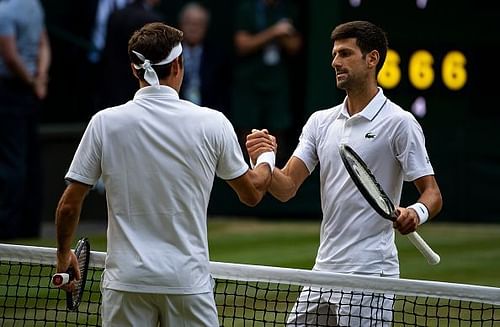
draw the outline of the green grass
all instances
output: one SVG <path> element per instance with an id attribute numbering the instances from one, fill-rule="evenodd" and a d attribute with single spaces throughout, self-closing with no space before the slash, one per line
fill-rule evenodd
<path id="1" fill-rule="evenodd" d="M 491 225 L 432 223 L 420 227 L 419 234 L 441 255 L 441 263 L 435 266 L 428 265 L 425 259 L 404 236 L 398 235 L 396 240 L 400 255 L 402 278 L 431 280 L 500 287 L 500 225 Z M 236 218 L 226 219 L 210 217 L 208 226 L 211 261 L 215 261 L 310 269 L 313 265 L 319 241 L 319 221 L 300 222 L 283 220 L 279 221 Z M 36 321 L 51 320 L 55 326 L 64 325 L 68 321 L 98 320 L 98 308 L 94 303 L 90 315 L 71 313 L 65 310 L 64 296 L 55 289 L 48 286 L 49 278 L 22 277 L 18 280 L 8 280 L 10 266 L 0 266 L 0 295 L 8 299 L 2 314 L 7 322 L 26 316 L 32 317 L 34 326 Z M 284 293 L 270 291 L 266 282 L 263 289 L 243 286 L 218 279 L 216 298 L 221 321 L 228 326 L 245 326 L 247 322 L 244 318 L 260 317 L 260 321 L 273 321 L 281 325 L 298 295 L 299 288 L 294 286 Z M 469 308 L 469 302 L 459 305 L 453 301 L 454 308 L 442 307 L 433 302 L 438 300 L 424 298 L 425 304 L 434 303 L 429 307 L 421 303 L 409 302 L 394 315 L 394 326 L 403 326 L 416 319 L 420 321 L 418 326 L 463 326 L 459 320 L 448 318 L 471 314 L 479 323 L 466 326 L 480 326 L 479 314 L 486 320 L 492 314 L 497 322 L 500 318 L 498 311 L 483 311 Z M 77 235 L 89 237 L 93 250 L 105 251 L 106 239 L 101 227 L 94 232 L 86 231 L 84 236 L 79 229 Z M 11 243 L 55 247 L 55 238 L 28 240 L 16 240 Z M 86 285 L 95 291 L 87 293 L 98 297 L 99 271 L 95 283 Z M 47 267 L 45 272 L 33 275 L 50 276 L 54 267 Z M 25 300 L 11 293 L 18 294 L 36 292 Z M 25 266 L 18 275 L 29 276 Z M 226 291 L 235 296 L 222 296 Z M 398 302 L 397 306 L 403 306 L 402 302 Z M 263 322 L 255 326 L 265 326 Z M 279 312 L 274 316 L 277 307 Z M 98 302 L 96 297 L 92 302 Z"/>
<path id="2" fill-rule="evenodd" d="M 296 268 L 312 268 L 318 244 L 319 230 L 319 223 L 284 222 L 231 219 L 225 220 L 209 220 L 209 243 L 211 260 L 217 261 L 267 265 Z"/>
<path id="3" fill-rule="evenodd" d="M 400 255 L 401 277 L 406 278 L 453 282 L 500 287 L 500 224 L 495 225 L 431 223 L 421 226 L 418 233 L 441 255 L 441 262 L 435 266 L 429 265 L 423 257 L 404 236 L 398 235 L 396 240 Z M 310 269 L 313 265 L 319 241 L 319 220 L 305 222 L 281 220 L 277 221 L 246 218 L 220 218 L 210 217 L 208 226 L 209 234 L 210 258 L 215 261 L 255 264 Z M 85 235 L 89 237 L 93 250 L 104 251 L 106 242 L 104 233 Z M 55 246 L 55 239 L 42 239 L 38 240 L 17 240 L 12 243 L 46 246 Z"/>
<path id="4" fill-rule="evenodd" d="M 443 224 L 435 223 L 422 226 L 420 234 L 441 256 L 441 263 L 435 266 L 426 265 L 424 261 L 410 243 L 403 237 L 399 237 L 397 242 L 400 253 L 401 271 L 403 277 L 485 285 L 500 287 L 500 225 L 452 224 Z"/>
<path id="5" fill-rule="evenodd" d="M 500 225 L 453 224 L 445 223 L 433 223 L 421 226 L 419 233 L 441 257 L 441 262 L 434 266 L 428 264 L 424 258 L 418 251 L 405 237 L 398 234 L 396 240 L 400 256 L 401 278 L 421 279 L 484 285 L 500 287 Z M 209 225 L 209 232 L 211 260 L 310 269 L 313 264 L 319 242 L 319 222 L 297 222 L 253 220 L 240 220 L 232 219 L 211 221 Z"/>

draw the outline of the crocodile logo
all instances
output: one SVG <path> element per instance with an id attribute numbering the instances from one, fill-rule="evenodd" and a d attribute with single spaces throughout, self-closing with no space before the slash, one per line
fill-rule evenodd
<path id="1" fill-rule="evenodd" d="M 374 133 L 370 132 L 369 132 L 365 134 L 365 138 L 368 139 L 374 139 L 376 135 Z"/>

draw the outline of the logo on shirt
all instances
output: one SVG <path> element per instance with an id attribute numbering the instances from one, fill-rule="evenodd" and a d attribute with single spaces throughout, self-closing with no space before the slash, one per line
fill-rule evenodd
<path id="1" fill-rule="evenodd" d="M 365 134 L 365 138 L 368 139 L 373 139 L 377 136 L 373 133 L 371 132 L 369 132 Z"/>

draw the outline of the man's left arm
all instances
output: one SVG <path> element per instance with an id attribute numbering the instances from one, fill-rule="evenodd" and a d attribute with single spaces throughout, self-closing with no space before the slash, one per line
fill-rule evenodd
<path id="1" fill-rule="evenodd" d="M 434 217 L 441 211 L 442 205 L 442 198 L 440 190 L 435 178 L 434 175 L 427 175 L 419 178 L 413 181 L 413 182 L 420 194 L 420 196 L 416 203 L 406 208 L 398 208 L 400 214 L 394 223 L 394 227 L 399 230 L 403 234 L 407 234 L 416 230 L 417 226 Z"/>

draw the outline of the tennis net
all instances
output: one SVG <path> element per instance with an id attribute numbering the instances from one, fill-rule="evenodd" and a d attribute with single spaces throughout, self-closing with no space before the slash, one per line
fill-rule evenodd
<path id="1" fill-rule="evenodd" d="M 344 326 L 500 326 L 500 288 L 461 284 L 340 274 L 285 268 L 252 265 L 211 262 L 211 271 L 215 281 L 214 291 L 221 326 L 331 326 L 336 324 Z M 0 244 L 0 326 L 101 326 L 99 313 L 101 300 L 99 285 L 106 253 L 92 251 L 85 293 L 77 311 L 67 311 L 64 291 L 51 287 L 50 278 L 55 271 L 55 248 Z M 300 314 L 301 307 L 307 307 L 311 313 L 306 322 Z M 339 303 L 324 310 L 321 303 Z"/>

